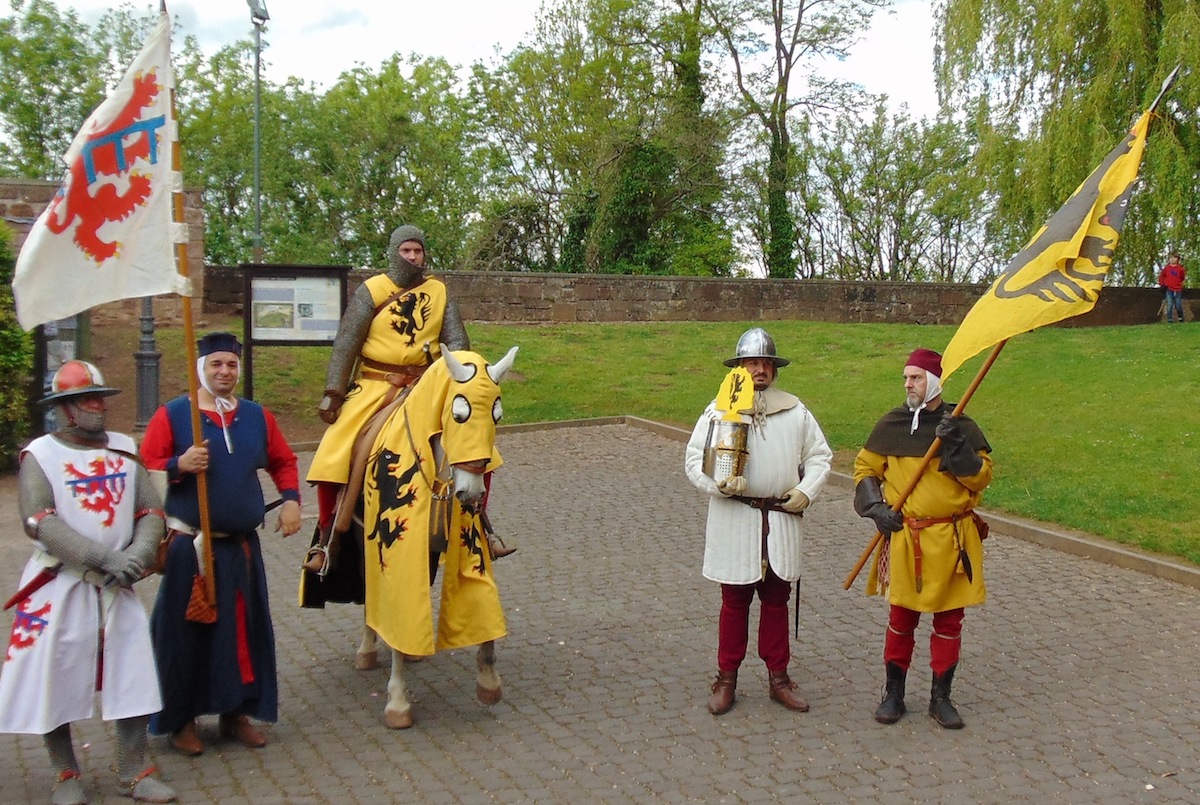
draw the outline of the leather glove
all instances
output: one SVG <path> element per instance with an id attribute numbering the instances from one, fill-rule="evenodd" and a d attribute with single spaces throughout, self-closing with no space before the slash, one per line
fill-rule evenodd
<path id="1" fill-rule="evenodd" d="M 810 504 L 810 500 L 807 495 L 798 488 L 792 488 L 786 495 L 780 507 L 790 513 L 802 513 Z"/>
<path id="2" fill-rule="evenodd" d="M 898 512 L 894 511 L 885 503 L 880 502 L 872 505 L 864 515 L 873 520 L 879 532 L 886 536 L 902 530 L 904 526 L 903 516 Z"/>
<path id="3" fill-rule="evenodd" d="M 943 447 L 950 445 L 960 445 L 965 439 L 965 435 L 962 430 L 961 421 L 950 412 L 946 412 L 938 424 L 935 429 L 935 434 L 943 441 Z"/>
<path id="4" fill-rule="evenodd" d="M 717 483 L 718 492 L 726 496 L 744 495 L 746 488 L 746 480 L 744 476 L 730 476 Z"/>
<path id="5" fill-rule="evenodd" d="M 342 392 L 332 389 L 327 389 L 317 408 L 318 415 L 325 424 L 330 425 L 336 421 L 345 396 Z"/>
<path id="6" fill-rule="evenodd" d="M 144 576 L 144 570 L 140 562 L 134 557 L 123 552 L 111 551 L 102 559 L 99 569 L 113 578 L 114 582 L 123 587 L 130 587 Z"/>
<path id="7" fill-rule="evenodd" d="M 890 508 L 883 498 L 880 479 L 873 477 L 865 477 L 858 484 L 855 490 L 854 509 L 860 516 L 872 519 L 878 531 L 886 536 L 902 530 L 904 526 L 903 516 Z"/>
<path id="8" fill-rule="evenodd" d="M 984 462 L 967 444 L 960 420 L 950 413 L 946 413 L 935 429 L 935 434 L 942 439 L 941 458 L 939 470 L 957 476 L 969 476 L 977 474 L 982 468 Z"/>

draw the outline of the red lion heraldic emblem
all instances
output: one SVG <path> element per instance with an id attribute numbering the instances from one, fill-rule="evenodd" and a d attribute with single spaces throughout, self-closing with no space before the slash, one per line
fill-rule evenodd
<path id="1" fill-rule="evenodd" d="M 160 91 L 156 71 L 135 76 L 132 97 L 109 125 L 89 135 L 81 153 L 70 166 L 67 178 L 50 205 L 47 227 L 56 234 L 61 234 L 78 220 L 72 241 L 99 264 L 118 253 L 120 243 L 105 241 L 98 232 L 105 223 L 125 220 L 149 199 L 153 189 L 150 177 L 129 168 L 140 158 L 156 165 L 158 158 L 158 129 L 165 125 L 164 115 L 142 120 L 142 111 L 153 104 Z"/>
<path id="2" fill-rule="evenodd" d="M 116 514 L 116 508 L 123 498 L 127 484 L 127 475 L 122 457 L 111 459 L 98 458 L 88 465 L 88 472 L 82 472 L 69 463 L 63 468 L 68 478 L 66 483 L 84 511 L 100 513 L 104 515 L 102 525 L 106 527 L 113 525 Z"/>
<path id="3" fill-rule="evenodd" d="M 29 599 L 21 603 L 15 615 L 8 648 L 5 659 L 6 662 L 12 660 L 14 651 L 29 648 L 35 643 L 38 636 L 42 634 L 49 623 L 48 616 L 52 607 L 50 601 L 34 612 L 28 611 Z"/>

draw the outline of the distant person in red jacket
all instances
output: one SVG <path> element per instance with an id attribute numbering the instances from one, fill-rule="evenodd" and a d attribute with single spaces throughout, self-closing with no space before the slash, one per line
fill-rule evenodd
<path id="1" fill-rule="evenodd" d="M 1174 321 L 1183 322 L 1184 318 L 1183 314 L 1182 295 L 1186 272 L 1180 261 L 1179 253 L 1171 252 L 1167 264 L 1163 266 L 1158 277 L 1159 284 L 1165 295 L 1166 319 L 1168 323 Z"/>

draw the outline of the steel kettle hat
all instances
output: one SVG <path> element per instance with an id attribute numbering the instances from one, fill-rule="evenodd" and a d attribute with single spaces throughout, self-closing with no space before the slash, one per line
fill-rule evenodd
<path id="1" fill-rule="evenodd" d="M 741 335 L 737 343 L 734 357 L 724 360 L 724 365 L 728 367 L 736 367 L 742 359 L 753 358 L 768 358 L 772 360 L 776 368 L 788 365 L 791 361 L 777 356 L 774 339 L 762 328 L 757 327 L 748 330 Z"/>
<path id="2" fill-rule="evenodd" d="M 71 398 L 89 395 L 110 396 L 120 393 L 120 389 L 106 386 L 103 376 L 96 366 L 88 362 L 80 360 L 71 360 L 62 364 L 53 376 L 50 392 L 38 402 L 44 405 L 64 401 Z"/>

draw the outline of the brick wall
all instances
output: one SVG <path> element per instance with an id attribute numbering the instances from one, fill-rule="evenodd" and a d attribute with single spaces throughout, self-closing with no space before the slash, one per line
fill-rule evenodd
<path id="1" fill-rule="evenodd" d="M 764 280 L 493 272 L 441 272 L 465 320 L 516 323 L 787 320 L 792 319 L 849 323 L 868 322 L 958 324 L 987 286 L 960 285 L 846 282 L 819 280 Z M 1157 320 L 1161 298 L 1157 288 L 1106 288 L 1093 312 L 1063 322 L 1067 326 L 1095 326 L 1149 323 Z M 241 312 L 242 279 L 240 269 L 210 266 L 207 270 L 205 311 Z M 351 271 L 350 292 L 374 272 L 367 270 Z M 1200 293 L 1189 288 L 1188 303 L 1193 308 L 1200 304 Z"/>

